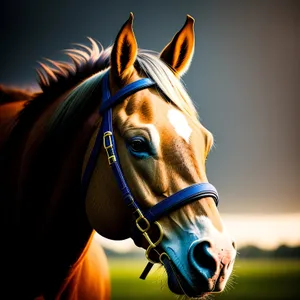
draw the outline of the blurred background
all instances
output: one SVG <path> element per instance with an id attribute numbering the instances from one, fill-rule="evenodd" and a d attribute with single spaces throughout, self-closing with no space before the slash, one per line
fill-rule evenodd
<path id="1" fill-rule="evenodd" d="M 136 1 L 54 0 L 50 1 L 28 0 L 24 1 L 4 1 L 1 5 L 0 31 L 1 35 L 0 60 L 0 84 L 33 89 L 37 88 L 35 69 L 43 58 L 66 60 L 61 50 L 72 47 L 72 43 L 90 44 L 86 37 L 96 38 L 105 48 L 112 44 L 120 28 L 132 11 L 135 15 L 134 28 L 139 47 L 160 52 L 184 23 L 187 13 L 195 18 L 196 45 L 194 57 L 190 70 L 183 78 L 187 89 L 199 112 L 202 122 L 215 136 L 216 147 L 212 150 L 207 163 L 208 178 L 218 189 L 221 199 L 219 210 L 228 229 L 236 239 L 239 250 L 234 277 L 227 291 L 216 298 L 223 299 L 299 299 L 300 292 L 297 288 L 300 278 L 300 203 L 299 199 L 300 173 L 299 105 L 300 85 L 300 2 L 296 0 L 276 1 L 213 1 L 192 0 L 178 1 Z M 110 262 L 112 279 L 113 299 L 151 299 L 155 297 L 162 299 L 176 299 L 166 288 L 161 289 L 160 281 L 164 276 L 159 269 L 145 282 L 138 280 L 144 262 L 143 253 L 135 248 L 131 241 L 113 242 L 98 236 L 99 242 L 104 246 Z"/>

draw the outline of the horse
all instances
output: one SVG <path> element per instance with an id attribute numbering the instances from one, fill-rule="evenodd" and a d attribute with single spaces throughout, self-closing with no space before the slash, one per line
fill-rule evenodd
<path id="1" fill-rule="evenodd" d="M 205 165 L 208 154 L 214 143 L 212 133 L 200 123 L 198 113 L 182 82 L 182 76 L 188 69 L 193 56 L 195 40 L 194 19 L 188 15 L 183 26 L 161 52 L 139 49 L 133 30 L 133 13 L 120 29 L 113 45 L 104 49 L 100 43 L 89 37 L 91 46 L 81 45 L 65 51 L 72 62 L 47 61 L 37 71 L 40 91 L 33 93 L 25 92 L 21 94 L 2 87 L 1 93 L 0 116 L 1 152 L 0 170 L 2 261 L 1 291 L 14 299 L 110 299 L 110 283 L 107 259 L 103 250 L 93 237 L 95 232 L 109 239 L 118 240 L 132 238 L 136 246 L 144 249 L 148 263 L 140 278 L 145 279 L 153 264 L 159 264 L 164 267 L 169 288 L 175 294 L 195 298 L 223 291 L 232 272 L 236 254 L 236 245 L 223 224 L 217 208 L 219 197 L 216 188 L 208 182 Z"/>

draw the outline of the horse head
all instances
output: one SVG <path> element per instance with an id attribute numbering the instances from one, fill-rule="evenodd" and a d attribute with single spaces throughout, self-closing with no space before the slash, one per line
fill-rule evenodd
<path id="1" fill-rule="evenodd" d="M 232 270 L 236 254 L 235 244 L 225 229 L 217 208 L 218 196 L 213 186 L 208 183 L 205 164 L 209 152 L 213 144 L 213 135 L 200 122 L 195 109 L 181 82 L 181 76 L 188 70 L 194 51 L 194 19 L 188 15 L 184 25 L 160 54 L 139 50 L 133 30 L 133 14 L 119 31 L 111 52 L 110 66 L 105 73 L 110 99 L 121 94 L 120 99 L 102 110 L 102 123 L 109 122 L 104 120 L 107 109 L 112 109 L 111 121 L 114 133 L 104 141 L 106 152 L 102 149 L 95 159 L 95 163 L 86 192 L 86 209 L 89 220 L 94 229 L 104 237 L 117 240 L 131 237 L 137 245 L 146 249 L 147 258 L 150 262 L 163 264 L 168 275 L 168 286 L 175 294 L 184 294 L 190 297 L 200 297 L 208 293 L 220 292 L 224 289 Z M 87 168 L 101 123 L 91 138 L 85 157 L 84 170 Z M 128 189 L 125 199 L 129 194 L 129 202 L 124 201 L 124 193 L 120 187 L 120 177 Z M 133 84 L 145 78 L 152 80 L 144 86 L 137 88 Z M 118 170 L 114 172 L 112 167 L 116 162 Z M 128 86 L 133 86 L 133 93 L 128 92 Z M 102 96 L 106 87 L 102 85 Z"/>

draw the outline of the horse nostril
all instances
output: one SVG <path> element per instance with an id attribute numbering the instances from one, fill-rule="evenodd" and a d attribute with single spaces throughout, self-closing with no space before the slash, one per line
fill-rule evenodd
<path id="1" fill-rule="evenodd" d="M 189 261 L 192 267 L 202 274 L 205 275 L 206 279 L 212 278 L 218 268 L 216 259 L 213 255 L 209 250 L 211 246 L 210 242 L 206 241 L 195 241 L 191 246 L 189 252 Z"/>

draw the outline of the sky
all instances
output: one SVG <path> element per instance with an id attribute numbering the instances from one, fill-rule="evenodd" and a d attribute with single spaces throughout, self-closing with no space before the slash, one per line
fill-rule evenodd
<path id="1" fill-rule="evenodd" d="M 63 49 L 72 47 L 72 43 L 81 43 L 88 44 L 87 36 L 97 39 L 105 47 L 112 44 L 121 26 L 128 18 L 130 12 L 135 13 L 134 28 L 139 48 L 161 51 L 185 22 L 186 13 L 195 18 L 196 45 L 193 61 L 189 71 L 183 78 L 187 89 L 199 112 L 202 122 L 214 135 L 216 144 L 208 159 L 207 170 L 209 180 L 218 189 L 220 196 L 220 213 L 226 215 L 263 214 L 275 218 L 281 214 L 286 216 L 286 224 L 290 224 L 288 214 L 300 213 L 300 170 L 299 110 L 300 72 L 300 2 L 288 0 L 284 1 L 217 1 L 213 0 L 157 1 L 104 1 L 54 0 L 50 1 L 29 0 L 25 1 L 5 1 L 2 5 L 2 16 L 0 20 L 1 45 L 0 50 L 0 83 L 10 85 L 26 87 L 35 85 L 35 69 L 44 57 L 56 60 L 64 60 Z M 300 226 L 297 222 L 296 235 L 300 235 Z"/>

